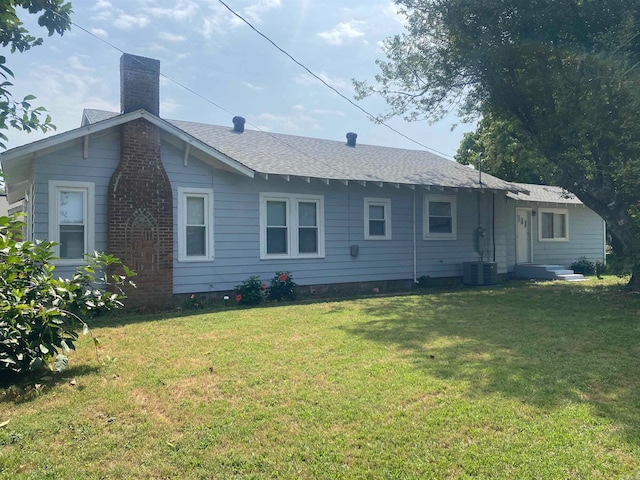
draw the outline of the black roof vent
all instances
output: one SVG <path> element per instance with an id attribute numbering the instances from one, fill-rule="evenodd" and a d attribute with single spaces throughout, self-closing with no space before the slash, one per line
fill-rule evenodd
<path id="1" fill-rule="evenodd" d="M 346 134 L 347 142 L 347 146 L 354 147 L 356 146 L 357 133 L 350 132 Z"/>
<path id="2" fill-rule="evenodd" d="M 232 121 L 234 125 L 233 131 L 240 133 L 244 132 L 245 121 L 246 122 L 245 118 L 240 116 L 236 116 L 234 117 L 233 117 Z"/>

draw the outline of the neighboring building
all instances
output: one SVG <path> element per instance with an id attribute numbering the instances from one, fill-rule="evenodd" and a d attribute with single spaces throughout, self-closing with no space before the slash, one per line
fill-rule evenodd
<path id="1" fill-rule="evenodd" d="M 253 274 L 269 279 L 278 271 L 290 271 L 298 285 L 314 286 L 352 284 L 368 286 L 398 284 L 409 286 L 419 277 L 461 277 L 464 262 L 494 262 L 498 274 L 513 272 L 517 259 L 516 214 L 536 216 L 543 233 L 536 239 L 538 228 L 530 227 L 530 262 L 551 258 L 567 263 L 585 255 L 602 261 L 604 246 L 602 220 L 583 206 L 565 208 L 565 203 L 537 197 L 535 189 L 482 174 L 482 184 L 475 170 L 426 152 L 358 144 L 355 134 L 347 134 L 347 143 L 243 129 L 245 120 L 235 116 L 232 128 L 159 118 L 159 61 L 125 54 L 121 60 L 121 114 L 86 109 L 80 128 L 4 152 L 1 159 L 10 202 L 23 201 L 28 220 L 28 237 L 59 241 L 57 273 L 68 274 L 82 261 L 82 253 L 99 249 L 117 256 L 139 273 L 129 302 L 139 305 L 167 304 L 172 295 L 228 291 Z M 549 230 L 563 222 L 570 236 L 548 238 Z"/>

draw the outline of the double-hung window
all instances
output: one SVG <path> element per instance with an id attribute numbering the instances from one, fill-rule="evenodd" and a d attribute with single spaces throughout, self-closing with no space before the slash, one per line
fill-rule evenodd
<path id="1" fill-rule="evenodd" d="M 568 216 L 568 209 L 541 208 L 538 210 L 539 226 L 538 224 L 539 241 L 569 241 Z"/>
<path id="2" fill-rule="evenodd" d="M 365 240 L 387 240 L 391 239 L 391 200 L 387 198 L 364 198 L 364 223 L 365 227 L 364 236 Z"/>
<path id="3" fill-rule="evenodd" d="M 208 261 L 214 259 L 213 211 L 213 191 L 210 189 L 178 187 L 179 207 L 178 213 L 179 233 L 178 256 L 179 261 Z"/>
<path id="4" fill-rule="evenodd" d="M 426 195 L 424 205 L 424 238 L 432 240 L 455 240 L 457 237 L 457 214 L 456 197 L 448 195 Z"/>
<path id="5" fill-rule="evenodd" d="M 303 258 L 324 257 L 324 223 L 323 200 L 322 196 L 295 194 L 260 193 L 260 238 L 261 258 Z"/>
<path id="6" fill-rule="evenodd" d="M 95 185 L 89 182 L 59 181 L 50 180 L 49 185 L 49 239 L 58 244 L 54 251 L 61 264 L 76 264 L 84 260 L 84 255 L 95 250 Z"/>

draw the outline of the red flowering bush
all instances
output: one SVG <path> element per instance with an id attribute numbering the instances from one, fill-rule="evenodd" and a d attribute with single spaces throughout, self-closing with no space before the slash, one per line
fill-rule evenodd
<path id="1" fill-rule="evenodd" d="M 295 300 L 295 287 L 297 286 L 292 280 L 290 272 L 277 272 L 270 282 L 270 285 L 267 291 L 267 299 L 270 301 L 291 300 Z"/>
<path id="2" fill-rule="evenodd" d="M 245 280 L 239 285 L 235 286 L 235 301 L 240 305 L 256 305 L 262 302 L 265 297 L 265 290 L 264 285 L 257 276 L 251 276 L 246 280 Z"/>

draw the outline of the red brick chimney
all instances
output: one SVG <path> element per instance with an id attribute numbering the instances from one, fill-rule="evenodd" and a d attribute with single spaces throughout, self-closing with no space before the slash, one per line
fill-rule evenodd
<path id="1" fill-rule="evenodd" d="M 155 308 L 165 305 L 171 300 L 173 291 L 173 202 L 171 185 L 161 160 L 160 129 L 143 118 L 124 123 L 121 127 L 121 144 L 120 161 L 110 181 L 108 192 L 108 252 L 120 258 L 124 264 L 138 273 L 134 280 L 138 289 L 127 291 L 128 299 L 124 304 L 131 308 Z M 121 107 L 122 113 L 143 109 L 155 115 L 159 115 L 159 83 L 160 61 L 152 59 L 125 54 L 121 58 L 120 70 L 121 76 Z"/>

